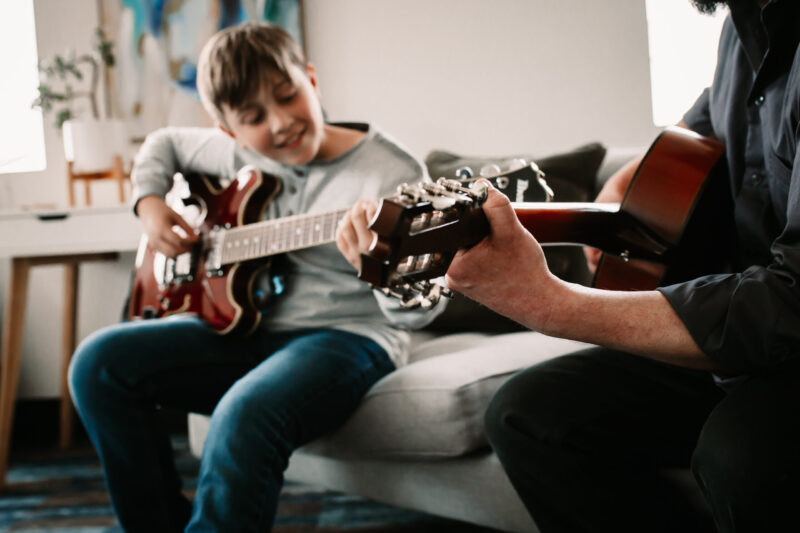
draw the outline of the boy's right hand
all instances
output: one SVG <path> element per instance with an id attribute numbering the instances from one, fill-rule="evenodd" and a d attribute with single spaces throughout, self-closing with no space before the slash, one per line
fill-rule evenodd
<path id="1" fill-rule="evenodd" d="M 194 229 L 176 212 L 168 206 L 162 198 L 151 195 L 140 199 L 136 207 L 137 213 L 142 223 L 144 231 L 148 238 L 151 248 L 169 257 L 174 257 L 182 253 L 190 251 L 192 245 L 198 240 L 198 236 Z"/>

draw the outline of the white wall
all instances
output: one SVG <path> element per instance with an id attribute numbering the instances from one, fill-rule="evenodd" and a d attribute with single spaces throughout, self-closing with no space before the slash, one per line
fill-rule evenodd
<path id="1" fill-rule="evenodd" d="M 307 49 L 310 60 L 317 66 L 326 110 L 332 120 L 367 120 L 377 123 L 422 157 L 434 147 L 474 154 L 497 155 L 516 153 L 545 154 L 595 140 L 622 147 L 646 145 L 656 132 L 651 120 L 647 35 L 644 2 L 634 0 L 305 0 Z M 23 371 L 20 394 L 25 397 L 57 396 L 60 352 L 61 271 L 57 266 L 39 269 L 32 277 L 23 350 Z M 96 0 L 35 0 L 39 57 L 46 57 L 70 47 L 84 48 L 97 22 Z M 79 299 L 79 337 L 116 320 L 128 282 L 132 256 L 128 253 L 114 265 L 89 265 L 83 269 Z M 46 121 L 47 167 L 46 172 L 0 176 L 0 208 L 36 204 L 66 205 L 65 165 L 61 140 L 48 117 Z M 92 197 L 97 205 L 115 201 L 112 184 L 96 184 Z M 8 277 L 8 262 L 0 260 L 0 281 Z M 198 117 L 175 118 L 174 123 L 198 122 Z"/>
<path id="2" fill-rule="evenodd" d="M 541 154 L 597 139 L 614 145 L 645 145 L 656 133 L 651 117 L 647 30 L 643 0 L 306 0 L 307 48 L 310 60 L 317 65 L 325 107 L 332 119 L 362 119 L 374 121 L 406 143 L 419 157 L 436 147 L 487 155 L 521 152 Z"/>

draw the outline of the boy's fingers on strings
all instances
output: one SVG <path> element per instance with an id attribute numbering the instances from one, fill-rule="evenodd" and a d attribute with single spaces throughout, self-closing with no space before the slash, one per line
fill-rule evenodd
<path id="1" fill-rule="evenodd" d="M 172 222 L 182 230 L 177 232 L 183 237 L 183 242 L 188 244 L 195 242 L 198 238 L 197 230 L 194 228 L 181 216 L 177 212 L 173 211 Z"/>
<path id="2" fill-rule="evenodd" d="M 352 224 L 350 211 L 348 211 L 339 223 L 335 238 L 338 248 L 348 262 L 356 268 L 360 268 L 360 256 L 356 250 L 357 238 Z"/>
<path id="3" fill-rule="evenodd" d="M 376 209 L 375 203 L 368 200 L 360 200 L 354 207 L 354 226 L 358 241 L 358 247 L 360 251 L 366 251 L 370 246 L 374 238 L 374 232 L 369 229 L 369 223 Z"/>

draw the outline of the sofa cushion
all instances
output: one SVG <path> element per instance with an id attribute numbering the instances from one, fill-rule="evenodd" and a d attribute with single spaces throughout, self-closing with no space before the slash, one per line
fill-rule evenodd
<path id="1" fill-rule="evenodd" d="M 532 331 L 492 336 L 471 334 L 455 335 L 422 343 L 415 349 L 423 355 L 412 354 L 412 363 L 388 375 L 373 386 L 350 418 L 334 433 L 316 441 L 307 447 L 311 452 L 334 457 L 397 457 L 438 458 L 459 456 L 487 446 L 484 430 L 483 416 L 489 401 L 501 384 L 517 371 L 548 359 L 587 347 L 584 343 L 549 337 Z M 445 351 L 445 355 L 434 355 Z"/>
<path id="2" fill-rule="evenodd" d="M 527 154 L 496 157 L 465 156 L 442 150 L 434 150 L 424 159 L 430 176 L 435 179 L 441 176 L 454 178 L 457 169 L 467 166 L 477 173 L 484 165 L 495 164 L 505 171 L 516 158 L 534 161 L 545 174 L 548 184 L 554 191 L 554 202 L 574 202 L 591 201 L 594 197 L 597 174 L 606 154 L 606 148 L 598 143 L 590 143 L 572 150 L 540 157 Z M 467 330 L 500 333 L 524 330 L 522 326 L 460 295 L 456 295 L 444 313 L 429 325 L 427 329 L 442 332 L 463 331 Z M 587 269 L 581 247 L 573 246 L 547 246 L 544 251 L 551 272 L 564 280 L 588 285 L 591 281 L 591 275 Z M 523 201 L 540 201 L 542 197 L 541 189 L 532 185 L 524 194 Z"/>

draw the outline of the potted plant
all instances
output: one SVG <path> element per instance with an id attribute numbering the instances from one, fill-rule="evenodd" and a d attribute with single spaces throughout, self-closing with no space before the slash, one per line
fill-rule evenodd
<path id="1" fill-rule="evenodd" d="M 46 114 L 54 114 L 56 127 L 62 131 L 66 158 L 68 162 L 72 162 L 76 172 L 87 173 L 110 169 L 115 155 L 127 157 L 127 138 L 122 121 L 112 118 L 108 94 L 105 100 L 105 114 L 101 117 L 98 100 L 100 68 L 112 68 L 115 63 L 112 45 L 101 28 L 97 28 L 94 33 L 93 52 L 77 55 L 74 50 L 65 55 L 56 54 L 48 61 L 39 61 L 40 80 L 37 97 L 31 105 L 39 108 Z"/>

